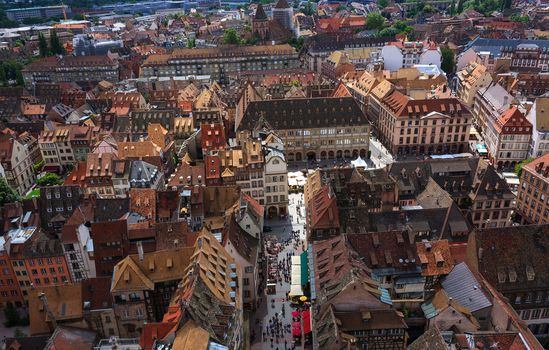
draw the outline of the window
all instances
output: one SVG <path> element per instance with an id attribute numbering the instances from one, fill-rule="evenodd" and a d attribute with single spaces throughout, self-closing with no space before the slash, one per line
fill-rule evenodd
<path id="1" fill-rule="evenodd" d="M 250 284 L 249 279 L 250 278 L 243 278 L 243 282 L 244 286 L 248 286 Z"/>
<path id="2" fill-rule="evenodd" d="M 245 268 L 245 273 L 253 273 L 253 266 L 248 266 L 246 267 Z"/>

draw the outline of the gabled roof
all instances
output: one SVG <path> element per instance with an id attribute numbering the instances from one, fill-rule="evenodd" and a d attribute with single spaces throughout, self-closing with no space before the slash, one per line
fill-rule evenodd
<path id="1" fill-rule="evenodd" d="M 111 289 L 111 293 L 136 290 L 155 290 L 155 283 L 177 280 L 183 278 L 184 269 L 189 265 L 193 251 L 193 247 L 181 247 L 183 248 L 172 249 L 152 252 L 143 254 L 143 260 L 140 260 L 139 255 L 135 254 L 129 255 L 117 264 L 114 269 Z"/>
<path id="2" fill-rule="evenodd" d="M 460 263 L 454 267 L 452 271 L 446 276 L 442 282 L 442 286 L 448 295 L 457 301 L 461 306 L 468 308 L 471 312 L 475 312 L 491 306 L 492 304 L 485 293 L 482 289 L 482 285 L 477 280 L 469 268 L 466 263 Z"/>
<path id="3" fill-rule="evenodd" d="M 207 350 L 210 338 L 210 334 L 196 323 L 192 320 L 188 320 L 181 329 L 177 331 L 173 344 L 172 349 L 184 349 L 203 350 Z"/>
<path id="4" fill-rule="evenodd" d="M 259 20 L 267 20 L 268 18 L 263 8 L 262 4 L 258 4 L 257 8 L 255 13 L 254 20 L 258 21 Z"/>
<path id="5" fill-rule="evenodd" d="M 426 331 L 409 346 L 408 346 L 407 350 L 423 350 L 427 349 L 432 350 L 448 350 L 448 347 L 441 333 L 436 327 L 432 327 Z"/>

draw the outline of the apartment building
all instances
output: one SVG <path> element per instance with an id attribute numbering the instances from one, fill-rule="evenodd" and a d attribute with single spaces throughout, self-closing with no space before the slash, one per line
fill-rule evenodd
<path id="1" fill-rule="evenodd" d="M 16 307 L 22 307 L 24 301 L 22 293 L 19 287 L 18 279 L 12 266 L 12 262 L 10 260 L 9 253 L 6 248 L 6 237 L 0 237 L 0 302 L 0 306 L 1 304 L 4 308 L 9 301 Z"/>
<path id="2" fill-rule="evenodd" d="M 462 153 L 468 150 L 469 133 L 472 121 L 472 116 L 468 108 L 458 98 L 447 98 L 414 100 L 396 90 L 381 100 L 381 109 L 377 122 L 378 136 L 380 140 L 393 155 L 420 155 Z"/>
<path id="3" fill-rule="evenodd" d="M 56 232 L 60 232 L 60 231 L 65 223 L 72 215 L 75 210 L 79 207 L 82 196 L 82 190 L 79 185 L 63 185 L 59 186 L 50 186 L 41 188 L 39 201 L 40 205 L 40 216 L 42 228 L 47 231 Z"/>
<path id="4" fill-rule="evenodd" d="M 2 132 L 0 135 L 0 163 L 4 171 L 5 178 L 8 184 L 21 195 L 25 195 L 29 189 L 33 186 L 36 178 L 32 167 L 34 163 L 33 162 L 31 150 L 27 142 L 14 133 Z"/>
<path id="5" fill-rule="evenodd" d="M 68 82 L 87 85 L 99 82 L 103 80 L 114 82 L 118 81 L 119 75 L 119 64 L 107 56 L 76 56 L 66 55 L 61 57 L 55 56 L 39 59 L 25 66 L 22 72 L 26 88 L 32 88 L 36 83 L 45 82 L 51 82 L 55 83 Z"/>
<path id="6" fill-rule="evenodd" d="M 304 68 L 310 71 L 321 72 L 322 65 L 333 51 L 342 50 L 347 52 L 358 49 L 365 48 L 370 48 L 375 52 L 381 51 L 382 47 L 392 41 L 392 38 L 375 38 L 357 37 L 339 33 L 322 33 L 322 34 L 311 36 L 306 40 L 300 53 L 300 55 L 304 63 Z"/>
<path id="7" fill-rule="evenodd" d="M 485 142 L 488 152 L 489 159 L 492 165 L 498 169 L 513 169 L 517 163 L 527 158 L 529 152 L 532 132 L 532 125 L 520 110 L 516 106 L 512 106 L 495 119 L 489 119 L 487 122 L 487 127 L 485 131 Z"/>
<path id="8" fill-rule="evenodd" d="M 172 54 L 162 55 L 149 55 L 141 67 L 141 76 L 145 77 L 166 76 L 209 75 L 213 80 L 228 84 L 230 74 L 248 71 L 262 71 L 295 68 L 299 67 L 298 53 L 289 45 L 254 46 L 225 46 L 195 49 L 175 49 Z"/>
<path id="9" fill-rule="evenodd" d="M 457 97 L 461 99 L 469 108 L 472 108 L 474 104 L 474 99 L 479 89 L 487 87 L 492 81 L 492 77 L 485 66 L 476 62 L 471 62 L 461 70 L 456 73 L 457 79 Z"/>
<path id="10" fill-rule="evenodd" d="M 310 160 L 318 160 L 366 157 L 368 153 L 370 129 L 370 125 L 365 115 L 355 100 L 351 97 L 331 97 L 329 98 L 309 98 L 278 100 L 254 101 L 250 102 L 242 119 L 236 121 L 237 131 L 249 130 L 248 131 L 258 130 L 264 127 L 269 130 L 276 130 L 277 134 L 284 143 L 284 148 L 288 162 Z"/>
<path id="11" fill-rule="evenodd" d="M 113 184 L 113 176 L 114 174 L 113 163 L 117 158 L 115 154 L 111 153 L 90 153 L 86 161 L 85 186 L 85 191 L 86 195 L 95 194 L 101 197 L 114 197 L 116 194 Z"/>
<path id="12" fill-rule="evenodd" d="M 515 205 L 515 196 L 511 191 L 504 178 L 496 172 L 495 168 L 481 159 L 473 176 L 469 198 L 471 201 L 468 216 L 473 225 L 478 228 L 490 228 L 511 226 L 512 223 L 511 218 Z"/>
<path id="13" fill-rule="evenodd" d="M 91 138 L 91 130 L 86 127 L 70 126 L 72 127 L 60 127 L 51 131 L 45 130 L 40 133 L 38 141 L 40 150 L 47 170 L 59 171 L 64 166 L 75 164 L 77 160 L 84 160 L 90 148 Z"/>
<path id="14" fill-rule="evenodd" d="M 287 173 L 288 175 L 287 165 L 284 152 L 278 149 L 269 147 L 264 147 L 265 159 L 265 203 L 266 213 L 269 218 L 276 218 L 279 216 L 283 216 L 288 214 L 288 184 Z"/>
<path id="15" fill-rule="evenodd" d="M 529 152 L 529 156 L 534 157 L 539 157 L 549 152 L 549 97 L 538 97 L 530 109 L 527 115 L 527 119 L 532 125 L 532 137 Z"/>
<path id="16" fill-rule="evenodd" d="M 433 65 L 439 68 L 441 67 L 442 57 L 441 52 L 435 42 L 428 41 L 424 42 L 416 41 L 417 42 L 405 41 L 396 41 L 383 46 L 381 53 L 381 57 L 383 60 L 383 68 L 390 71 L 395 71 L 402 68 L 409 68 L 415 65 Z"/>
<path id="17" fill-rule="evenodd" d="M 478 90 L 475 96 L 474 101 L 473 114 L 474 118 L 473 123 L 479 132 L 484 132 L 487 127 L 488 119 L 494 120 L 498 118 L 501 114 L 509 108 L 514 99 L 502 86 L 497 83 L 493 82 L 486 87 Z"/>
<path id="18" fill-rule="evenodd" d="M 537 224 L 545 224 L 549 223 L 549 154 L 546 154 L 523 166 L 520 181 L 520 186 L 518 190 L 517 203 L 516 208 L 522 222 Z"/>

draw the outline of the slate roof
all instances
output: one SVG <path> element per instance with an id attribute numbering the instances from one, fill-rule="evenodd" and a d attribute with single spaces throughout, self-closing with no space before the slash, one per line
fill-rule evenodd
<path id="1" fill-rule="evenodd" d="M 519 289 L 547 289 L 549 284 L 549 266 L 546 262 L 546 258 L 549 251 L 549 225 L 528 225 L 526 226 L 516 226 L 493 229 L 477 229 L 470 238 L 470 245 L 473 238 L 476 245 L 475 253 L 481 251 L 481 257 L 478 262 L 479 272 L 497 289 L 502 293 Z"/>
<path id="2" fill-rule="evenodd" d="M 492 306 L 492 304 L 481 288 L 481 284 L 476 279 L 466 263 L 460 263 L 446 276 L 442 282 L 442 286 L 448 295 L 457 301 L 461 305 L 473 312 Z"/>
<path id="3" fill-rule="evenodd" d="M 337 125 L 354 126 L 363 126 L 369 123 L 367 118 L 356 102 L 352 97 L 330 97 L 328 98 L 316 98 L 277 100 L 255 101 L 251 102 L 248 106 L 240 124 L 237 130 L 253 130 L 262 117 L 275 129 L 301 129 L 305 127 L 332 127 Z"/>
<path id="4" fill-rule="evenodd" d="M 542 49 L 549 50 L 549 41 L 545 40 L 512 39 L 499 39 L 483 38 L 477 37 L 465 46 L 464 51 L 469 50 L 467 49 L 472 48 L 476 52 L 487 51 L 496 57 L 500 56 L 502 51 L 511 48 L 515 48 L 520 45 L 527 44 L 534 44 Z"/>
<path id="5" fill-rule="evenodd" d="M 267 20 L 268 18 L 263 8 L 262 4 L 258 4 L 255 15 L 254 20 Z"/>
<path id="6" fill-rule="evenodd" d="M 129 198 L 111 198 L 107 199 L 103 198 L 99 198 L 95 200 L 94 211 L 94 216 L 95 222 L 110 221 L 117 220 L 129 211 Z"/>

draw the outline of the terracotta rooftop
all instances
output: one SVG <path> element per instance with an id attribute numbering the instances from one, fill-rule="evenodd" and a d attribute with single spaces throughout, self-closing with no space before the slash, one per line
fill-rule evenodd
<path id="1" fill-rule="evenodd" d="M 438 240 L 429 242 L 427 241 L 416 243 L 418 257 L 420 262 L 422 265 L 422 276 L 439 276 L 446 275 L 452 271 L 454 264 L 450 251 L 449 245 L 447 240 Z"/>
<path id="2" fill-rule="evenodd" d="M 382 103 L 388 107 L 397 117 L 407 117 L 410 115 L 419 115 L 424 116 L 434 112 L 441 113 L 447 115 L 470 113 L 466 106 L 461 101 L 456 98 L 425 99 L 419 100 L 412 99 L 398 91 L 393 91 L 392 93 L 383 98 Z"/>

